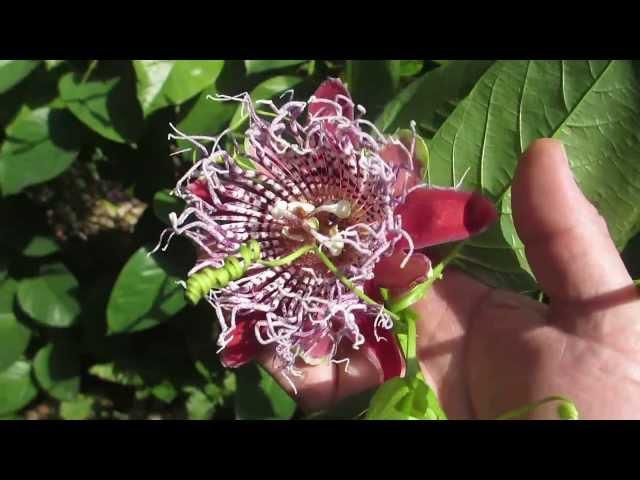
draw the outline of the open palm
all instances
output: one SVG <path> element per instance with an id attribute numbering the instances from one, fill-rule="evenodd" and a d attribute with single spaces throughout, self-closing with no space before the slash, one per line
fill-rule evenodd
<path id="1" fill-rule="evenodd" d="M 528 261 L 550 301 L 549 306 L 520 295 L 490 288 L 450 268 L 429 294 L 414 306 L 420 316 L 418 327 L 418 355 L 427 381 L 435 387 L 449 418 L 493 418 L 506 411 L 550 395 L 568 396 L 576 403 L 583 418 L 640 418 L 640 297 L 608 233 L 606 224 L 595 208 L 584 197 L 575 183 L 561 143 L 550 140 L 539 140 L 532 145 L 519 163 L 512 189 L 514 218 L 519 235 L 525 245 Z M 351 352 L 348 373 L 339 365 L 305 366 L 305 377 L 298 386 L 298 401 L 307 410 L 326 408 L 340 399 L 376 385 L 380 380 L 378 369 L 361 353 Z M 531 418 L 555 418 L 553 406 L 542 407 L 531 414 Z M 263 352 L 261 361 L 269 369 L 273 353 Z M 287 389 L 288 384 L 275 369 L 273 373 Z"/>

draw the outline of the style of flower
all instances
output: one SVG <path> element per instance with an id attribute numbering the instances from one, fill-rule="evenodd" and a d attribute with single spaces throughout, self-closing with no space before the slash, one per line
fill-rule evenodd
<path id="1" fill-rule="evenodd" d="M 338 345 L 345 341 L 355 349 L 363 349 L 380 371 L 380 382 L 404 373 L 404 358 L 392 332 L 392 316 L 381 304 L 365 300 L 378 299 L 380 286 L 398 292 L 426 279 L 432 266 L 420 248 L 463 239 L 485 230 L 497 217 L 493 204 L 479 194 L 424 185 L 421 174 L 422 165 L 416 156 L 416 133 L 398 138 L 382 135 L 372 123 L 364 119 L 365 109 L 354 104 L 346 87 L 337 79 L 327 79 L 306 102 L 287 100 L 280 107 L 271 101 L 252 102 L 247 93 L 235 97 L 219 96 L 218 100 L 234 100 L 240 102 L 249 122 L 242 145 L 230 134 L 231 152 L 220 146 L 228 130 L 216 137 L 188 136 L 175 129 L 170 138 L 189 140 L 202 156 L 176 185 L 174 193 L 187 203 L 181 215 L 172 214 L 171 234 L 185 235 L 196 244 L 200 256 L 189 276 L 211 269 L 237 268 L 232 276 L 225 271 L 219 288 L 209 289 L 205 298 L 215 310 L 221 329 L 218 340 L 223 365 L 235 368 L 252 360 L 262 348 L 272 348 L 282 372 L 299 375 L 296 364 L 300 359 L 308 364 L 345 361 L 336 357 Z M 259 260 L 253 262 L 239 251 L 252 241 Z M 256 107 L 269 108 L 267 115 Z"/>

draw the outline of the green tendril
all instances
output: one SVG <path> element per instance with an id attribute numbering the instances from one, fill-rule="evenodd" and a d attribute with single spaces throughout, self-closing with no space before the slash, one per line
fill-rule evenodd
<path id="1" fill-rule="evenodd" d="M 256 240 L 252 240 L 240 246 L 238 256 L 230 256 L 226 258 L 222 267 L 218 268 L 208 267 L 189 277 L 187 281 L 186 297 L 194 306 L 212 289 L 218 289 L 226 287 L 230 282 L 242 278 L 248 269 L 253 265 L 257 263 L 271 268 L 288 265 L 315 248 L 313 245 L 305 245 L 287 256 L 272 260 L 260 260 L 261 254 L 260 244 Z"/>
<path id="2" fill-rule="evenodd" d="M 531 403 L 505 413 L 497 417 L 496 420 L 504 420 L 521 418 L 543 405 L 553 402 L 560 402 L 556 410 L 558 417 L 564 420 L 575 420 L 579 419 L 579 413 L 575 404 L 570 400 L 561 396 L 550 396 L 536 402 Z"/>
<path id="3" fill-rule="evenodd" d="M 233 281 L 237 280 L 243 276 L 251 265 L 260 259 L 261 251 L 259 243 L 255 240 L 252 240 L 247 243 L 240 246 L 239 250 L 240 260 L 235 256 L 230 256 L 226 258 L 222 267 L 218 268 L 208 267 L 190 276 L 187 281 L 185 297 L 195 306 L 211 289 L 216 289 L 223 288 Z"/>

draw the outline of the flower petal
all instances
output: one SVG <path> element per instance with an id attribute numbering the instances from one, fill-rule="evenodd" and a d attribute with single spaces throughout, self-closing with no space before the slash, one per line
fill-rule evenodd
<path id="1" fill-rule="evenodd" d="M 335 352 L 335 340 L 332 335 L 328 334 L 320 337 L 311 338 L 309 343 L 302 341 L 300 346 L 307 351 L 301 355 L 305 362 L 310 365 L 318 365 L 326 362 L 331 358 L 332 358 Z M 304 345 L 308 343 L 310 345 Z"/>
<path id="2" fill-rule="evenodd" d="M 351 97 L 349 92 L 342 82 L 336 78 L 329 78 L 320 85 L 314 93 L 315 98 L 333 101 L 339 104 L 342 108 L 342 115 L 352 120 L 354 117 L 354 110 L 353 105 L 341 98 L 336 97 L 343 96 L 350 99 Z M 315 115 L 329 116 L 337 114 L 337 109 L 329 104 L 322 102 L 313 102 L 309 104 L 308 110 L 310 114 Z"/>
<path id="3" fill-rule="evenodd" d="M 196 180 L 187 186 L 189 191 L 208 203 L 212 203 L 211 195 L 207 187 L 206 181 L 202 180 Z"/>
<path id="4" fill-rule="evenodd" d="M 431 268 L 431 263 L 426 255 L 419 253 L 413 254 L 403 269 L 401 266 L 406 257 L 406 253 L 402 251 L 396 251 L 392 255 L 382 258 L 376 265 L 374 269 L 374 281 L 381 287 L 392 289 L 399 288 L 410 288 L 417 282 L 423 281 Z"/>
<path id="5" fill-rule="evenodd" d="M 396 197 L 400 195 L 405 191 L 422 182 L 419 176 L 420 168 L 418 162 L 414 161 L 414 171 L 412 172 L 410 168 L 411 164 L 410 152 L 403 144 L 395 143 L 390 143 L 383 146 L 379 152 L 380 157 L 393 167 L 399 167 L 396 177 L 396 181 L 393 187 L 393 193 Z"/>
<path id="6" fill-rule="evenodd" d="M 261 346 L 255 336 L 255 325 L 259 318 L 259 313 L 255 312 L 245 317 L 238 316 L 236 326 L 231 333 L 231 340 L 220 353 L 220 359 L 223 366 L 227 368 L 236 368 L 246 364 L 253 360 L 259 351 Z"/>
<path id="7" fill-rule="evenodd" d="M 395 377 L 402 376 L 405 371 L 405 360 L 399 345 L 392 331 L 382 328 L 377 329 L 379 340 L 376 337 L 372 317 L 358 313 L 356 316 L 356 322 L 361 332 L 365 339 L 365 343 L 361 347 L 368 358 L 375 365 L 379 372 L 380 376 L 379 380 L 381 383 Z"/>
<path id="8" fill-rule="evenodd" d="M 405 202 L 396 209 L 396 214 L 401 216 L 403 229 L 411 236 L 415 248 L 422 248 L 442 243 L 461 240 L 481 232 L 490 226 L 497 218 L 497 214 L 494 204 L 480 194 L 449 189 L 420 188 L 415 190 L 408 195 Z M 407 241 L 403 239 L 398 245 L 403 248 L 408 246 Z"/>

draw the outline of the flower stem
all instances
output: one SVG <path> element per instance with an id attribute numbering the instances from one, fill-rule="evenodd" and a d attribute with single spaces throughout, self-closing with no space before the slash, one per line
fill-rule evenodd
<path id="1" fill-rule="evenodd" d="M 427 280 L 417 285 L 404 295 L 398 299 L 389 302 L 389 309 L 395 313 L 399 312 L 408 308 L 426 295 L 436 280 L 442 279 L 444 268 L 457 257 L 465 242 L 459 242 L 438 265 L 432 269 Z"/>
<path id="2" fill-rule="evenodd" d="M 84 84 L 89 78 L 91 74 L 94 70 L 98 64 L 98 60 L 92 60 L 89 65 L 86 71 L 81 80 L 81 84 Z"/>
<path id="3" fill-rule="evenodd" d="M 315 254 L 316 254 L 327 268 L 350 290 L 359 298 L 366 303 L 375 306 L 382 307 L 383 309 L 392 319 L 397 321 L 400 317 L 396 313 L 392 312 L 385 308 L 377 302 L 369 297 L 362 291 L 356 288 L 355 286 L 344 274 L 318 247 L 314 247 Z"/>

